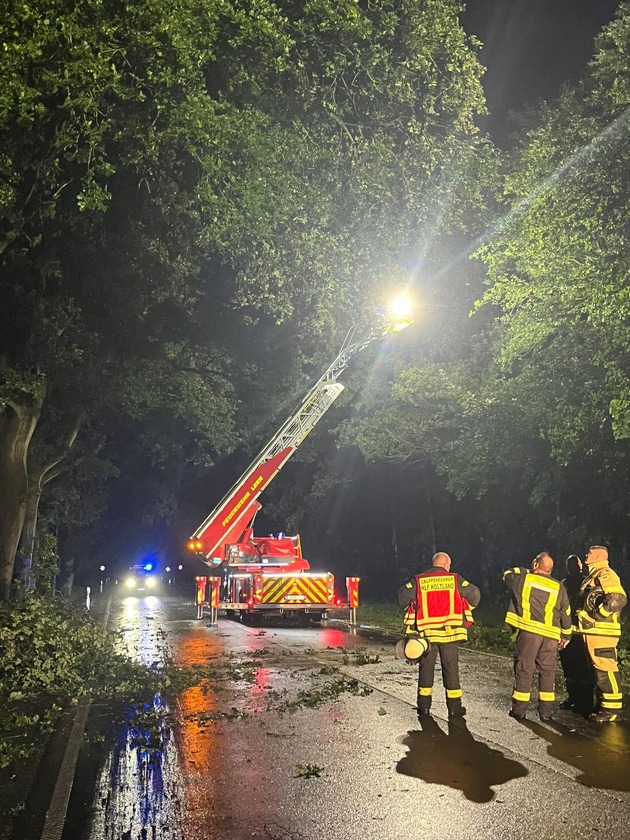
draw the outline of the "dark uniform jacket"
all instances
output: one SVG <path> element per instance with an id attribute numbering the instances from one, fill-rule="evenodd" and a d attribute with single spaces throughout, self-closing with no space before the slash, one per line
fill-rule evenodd
<path id="1" fill-rule="evenodd" d="M 570 637 L 572 632 L 571 609 L 567 592 L 563 584 L 548 575 L 521 568 L 514 568 L 503 572 L 503 580 L 511 591 L 512 595 L 504 623 L 510 627 L 558 640 Z"/>
<path id="2" fill-rule="evenodd" d="M 478 588 L 455 573 L 447 572 L 443 567 L 432 567 L 431 569 L 416 576 L 399 589 L 398 598 L 400 606 L 406 609 L 405 622 L 407 633 L 420 633 L 433 642 L 444 642 L 465 641 L 467 637 L 467 625 L 472 623 L 472 608 L 478 605 L 480 598 L 480 592 Z"/>

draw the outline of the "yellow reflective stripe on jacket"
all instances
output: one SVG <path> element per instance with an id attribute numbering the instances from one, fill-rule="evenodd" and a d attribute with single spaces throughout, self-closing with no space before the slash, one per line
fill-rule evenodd
<path id="1" fill-rule="evenodd" d="M 554 639 L 559 641 L 561 636 L 561 630 L 559 627 L 549 626 L 541 622 L 531 620 L 527 620 L 511 611 L 507 611 L 505 623 L 518 629 L 523 630 Z M 569 630 L 565 632 L 569 635 Z"/>
<path id="2" fill-rule="evenodd" d="M 593 616 L 588 615 L 585 611 L 579 610 L 577 614 L 578 625 L 574 628 L 574 632 L 586 635 L 606 636 L 618 638 L 621 634 L 621 628 L 618 614 L 614 613 L 607 618 L 599 621 Z"/>
<path id="3" fill-rule="evenodd" d="M 545 609 L 544 620 L 545 625 L 551 625 L 553 620 L 553 613 L 558 599 L 559 593 L 559 586 L 555 592 L 551 592 Z"/>
<path id="4" fill-rule="evenodd" d="M 438 628 L 446 626 L 460 626 L 462 623 L 462 616 L 454 613 L 447 616 L 430 618 L 418 618 L 415 613 L 405 614 L 404 623 L 410 626 L 417 627 L 422 630 L 433 627 Z"/>
<path id="5" fill-rule="evenodd" d="M 466 641 L 468 637 L 467 628 L 460 626 L 458 627 L 449 627 L 438 629 L 423 629 L 423 632 L 427 639 L 433 642 L 442 643 L 461 641 Z"/>
<path id="6" fill-rule="evenodd" d="M 557 602 L 560 590 L 560 586 L 559 582 L 551 578 L 545 577 L 532 573 L 528 573 L 525 578 L 521 597 L 522 619 L 526 624 L 533 624 L 544 626 L 552 626 L 554 609 Z M 543 622 L 538 622 L 532 621 L 531 614 L 531 599 L 532 589 L 542 590 L 548 593 L 548 598 L 545 606 Z M 555 634 L 551 637 L 555 638 Z"/>
<path id="7" fill-rule="evenodd" d="M 526 576 L 523 586 L 522 597 L 521 599 L 523 615 L 522 617 L 524 622 L 531 622 L 531 591 L 532 587 Z"/>
<path id="8" fill-rule="evenodd" d="M 503 574 L 506 581 L 512 573 L 517 576 L 507 584 L 512 590 L 512 598 L 505 620 L 506 624 L 520 630 L 526 631 L 559 641 L 562 636 L 568 637 L 572 634 L 569 627 L 563 628 L 562 624 L 570 624 L 570 608 L 564 587 L 560 582 L 549 576 L 523 569 L 513 569 Z M 563 605 L 559 610 L 559 603 Z"/>

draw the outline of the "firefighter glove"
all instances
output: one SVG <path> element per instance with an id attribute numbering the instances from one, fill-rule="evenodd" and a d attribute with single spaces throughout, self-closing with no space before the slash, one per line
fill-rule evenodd
<path id="1" fill-rule="evenodd" d="M 589 615 L 585 610 L 580 610 L 576 613 L 580 621 L 580 626 L 584 629 L 591 629 L 595 627 L 595 622 Z"/>

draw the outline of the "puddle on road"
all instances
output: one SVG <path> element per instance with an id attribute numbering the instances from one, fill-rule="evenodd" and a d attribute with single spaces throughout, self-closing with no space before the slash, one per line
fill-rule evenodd
<path id="1" fill-rule="evenodd" d="M 357 685 L 341 677 L 333 666 L 327 672 L 306 653 L 305 658 L 278 647 L 271 649 L 265 632 L 243 639 L 242 649 L 225 651 L 224 636 L 194 622 L 166 633 L 166 622 L 159 599 L 124 599 L 115 629 L 123 651 L 149 667 L 159 667 L 172 659 L 179 667 L 196 667 L 197 684 L 180 691 L 170 706 L 159 694 L 141 705 L 129 705 L 123 710 L 94 709 L 90 717 L 88 742 L 83 749 L 62 840 L 186 840 L 198 836 L 209 837 L 210 825 L 203 826 L 204 817 L 225 827 L 225 797 L 214 800 L 212 783 L 225 773 L 221 764 L 226 744 L 235 732 L 233 721 L 249 717 L 260 725 L 266 712 L 281 714 L 328 703 L 344 692 L 358 693 Z M 250 759 L 243 758 L 239 772 L 245 781 L 258 782 L 260 770 Z M 334 649 L 341 660 L 348 655 L 345 649 Z M 288 656 L 291 660 L 291 669 L 285 667 Z M 338 635 L 328 641 L 338 642 Z"/>
<path id="2" fill-rule="evenodd" d="M 577 770 L 576 781 L 584 786 L 613 791 L 630 792 L 630 730 L 625 722 L 605 724 L 590 724 L 602 728 L 597 733 L 597 738 L 585 736 L 555 720 L 544 725 L 532 720 L 525 720 L 521 724 L 547 743 L 547 752 L 549 756 Z"/>
<path id="3" fill-rule="evenodd" d="M 178 828 L 181 822 L 180 776 L 177 769 L 178 760 L 169 725 L 166 720 L 168 708 L 162 698 L 156 697 L 152 703 L 125 709 L 125 722 L 119 724 L 114 745 L 109 751 L 98 774 L 95 787 L 89 785 L 85 794 L 93 793 L 91 823 L 87 832 L 78 836 L 76 824 L 69 818 L 62 838 L 75 840 L 79 836 L 97 840 L 108 838 L 112 840 L 154 840 L 167 837 L 177 840 L 185 838 Z"/>

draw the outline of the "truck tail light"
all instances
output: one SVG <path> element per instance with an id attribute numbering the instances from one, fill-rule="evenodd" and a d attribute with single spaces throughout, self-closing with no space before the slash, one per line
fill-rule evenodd
<path id="1" fill-rule="evenodd" d="M 327 600 L 329 604 L 335 604 L 334 579 L 334 575 L 329 573 L 327 576 Z"/>

